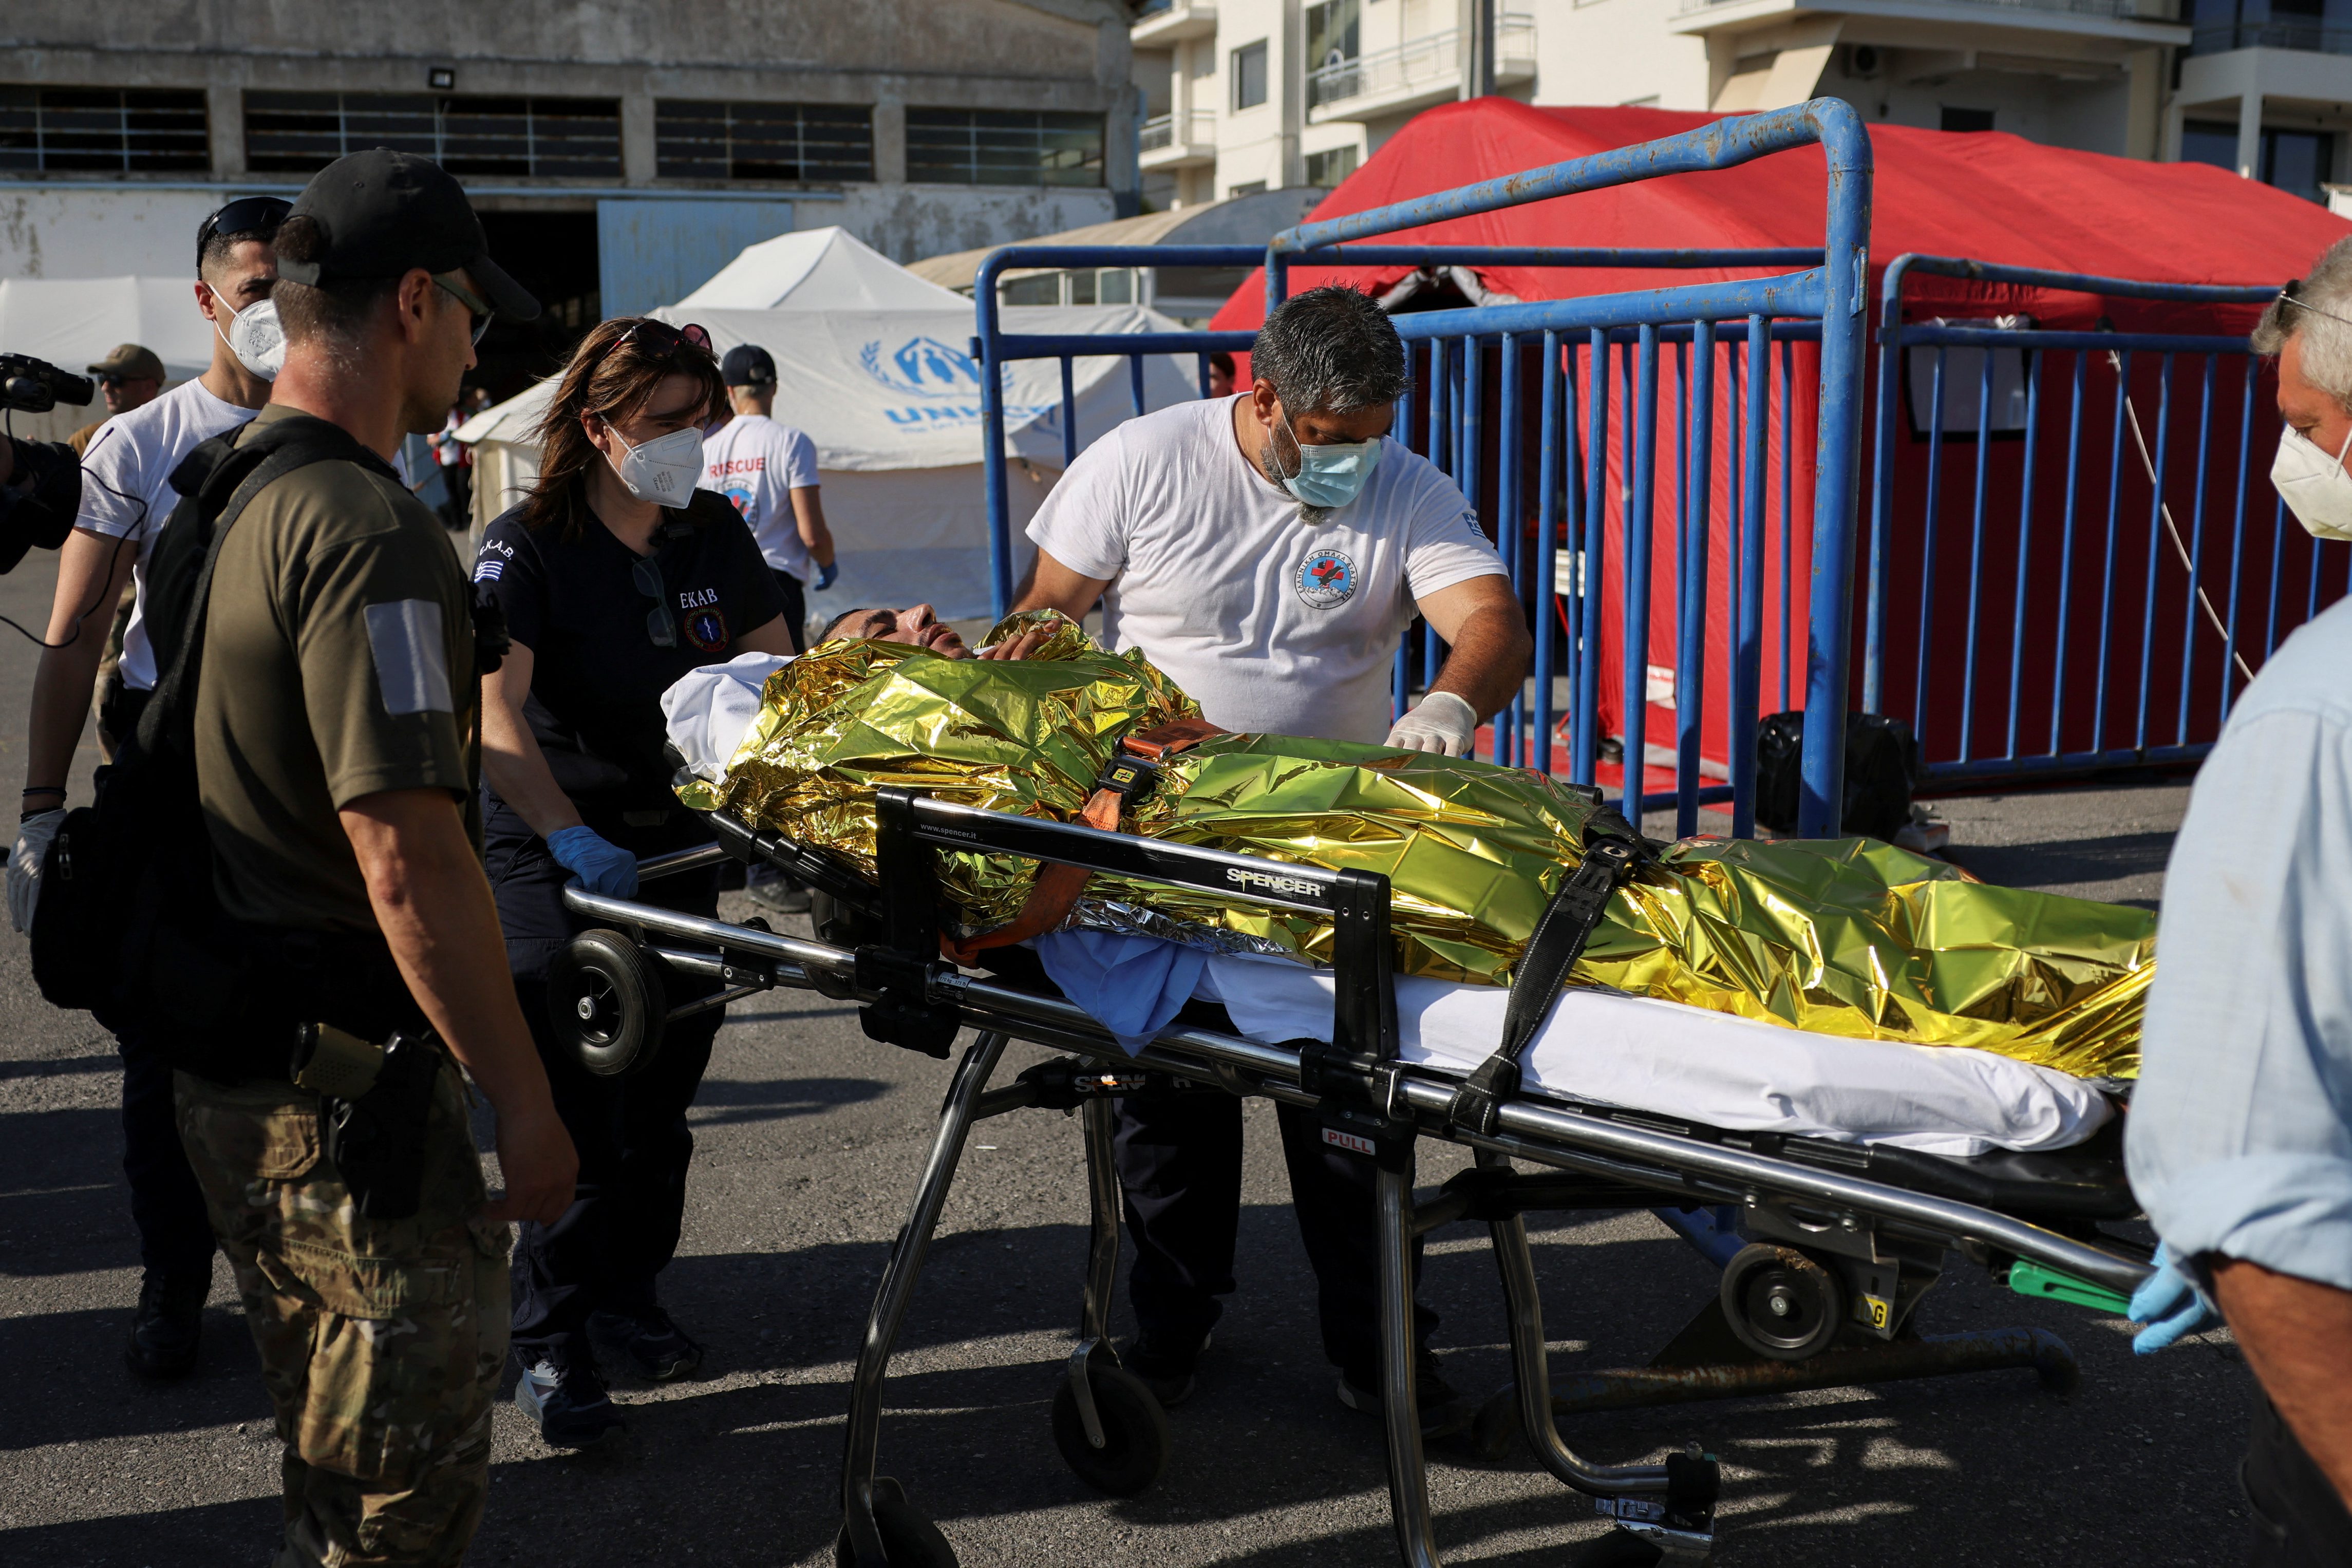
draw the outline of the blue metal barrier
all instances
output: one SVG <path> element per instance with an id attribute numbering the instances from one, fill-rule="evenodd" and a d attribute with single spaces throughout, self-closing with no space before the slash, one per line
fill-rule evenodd
<path id="1" fill-rule="evenodd" d="M 1700 806 L 1729 802 L 1734 834 L 1755 828 L 1755 730 L 1765 687 L 1767 571 L 1778 534 L 1780 706 L 1790 701 L 1792 573 L 1808 566 L 1801 695 L 1807 716 L 1797 830 L 1811 836 L 1835 833 L 1841 797 L 1863 384 L 1871 158 L 1866 136 L 1848 104 L 1829 99 L 1721 121 L 1674 137 L 1282 232 L 1262 253 L 1240 246 L 1005 247 L 983 260 L 975 285 L 994 596 L 1000 613 L 1013 603 L 1013 553 L 1005 477 L 1003 369 L 1015 360 L 1059 360 L 1068 414 L 1072 362 L 1080 356 L 1182 353 L 1207 354 L 1249 348 L 1253 333 L 1031 336 L 1003 331 L 995 281 L 1009 267 L 1265 265 L 1270 308 L 1286 297 L 1293 265 L 1801 269 L 1775 276 L 1397 316 L 1414 380 L 1392 430 L 1454 478 L 1484 518 L 1538 631 L 1534 689 L 1496 717 L 1489 755 L 1497 762 L 1552 768 L 1556 676 L 1568 686 L 1567 774 L 1593 783 L 1603 760 L 1600 693 L 1609 589 L 1620 598 L 1622 803 L 1631 815 L 1672 806 L 1681 832 L 1696 831 Z M 1822 248 L 1651 250 L 1347 243 L 1453 218 L 1677 172 L 1723 169 L 1818 142 L 1829 178 Z M 1649 791 L 1653 540 L 1672 518 L 1674 789 Z M 1794 559 L 1796 354 L 1818 344 L 1818 424 L 1813 435 L 1810 562 Z M 1710 612 L 1730 631 L 1711 757 L 1706 698 Z M 1442 658 L 1433 631 L 1396 654 L 1395 701 L 1401 712 L 1416 658 L 1424 686 Z M 1663 397 L 1670 395 L 1674 448 L 1663 469 L 1657 442 Z M 1716 545 L 1712 493 L 1726 487 L 1725 550 Z M 1075 420 L 1065 417 L 1066 456 L 1076 459 Z M 1780 414 L 1776 476 L 1771 410 L 1777 394 Z"/>
<path id="2" fill-rule="evenodd" d="M 2246 339 L 2218 334 L 2046 330 L 2027 323 L 1904 322 L 1903 285 L 1915 273 L 2137 299 L 2212 305 L 2263 303 L 2277 288 L 2158 284 L 1906 254 L 1888 264 L 1882 287 L 1863 707 L 1906 718 L 1922 740 L 1926 777 L 1940 781 L 2063 774 L 2190 760 L 2209 750 L 2237 692 L 2281 636 L 2344 591 L 2324 589 L 2317 542 L 2286 527 L 2255 427 L 2274 429 Z M 1969 508 L 1964 543 L 1947 516 L 1955 503 Z"/>

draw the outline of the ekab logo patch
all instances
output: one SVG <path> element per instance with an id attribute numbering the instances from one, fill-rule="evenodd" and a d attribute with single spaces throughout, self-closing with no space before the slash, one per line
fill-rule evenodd
<path id="1" fill-rule="evenodd" d="M 717 607 L 707 607 L 688 612 L 684 619 L 684 629 L 688 641 L 698 650 L 707 653 L 717 653 L 728 646 L 729 639 L 724 614 Z"/>
<path id="2" fill-rule="evenodd" d="M 1307 607 L 1319 610 L 1334 608 L 1345 603 L 1355 594 L 1359 580 L 1357 566 L 1349 556 L 1337 549 L 1324 549 L 1310 553 L 1301 564 L 1294 583 L 1299 598 Z"/>

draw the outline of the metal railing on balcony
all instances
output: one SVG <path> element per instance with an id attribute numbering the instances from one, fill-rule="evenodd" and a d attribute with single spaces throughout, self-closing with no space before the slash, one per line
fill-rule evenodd
<path id="1" fill-rule="evenodd" d="M 2143 10 L 2140 0 L 1946 0 L 1963 10 L 1995 9 L 2074 14 L 2121 19 L 2171 20 L 2154 4 Z M 1740 4 L 1743 0 L 1681 0 L 1681 12 L 1685 15 L 1707 11 L 1720 5 Z"/>
<path id="2" fill-rule="evenodd" d="M 2352 28 L 2326 25 L 2328 19 L 2316 16 L 2273 16 L 2266 24 L 2200 26 L 2195 29 L 2188 54 L 2200 56 L 2256 47 L 2352 55 Z"/>
<path id="3" fill-rule="evenodd" d="M 1184 116 L 1173 112 L 1147 119 L 1141 127 L 1139 147 L 1143 152 L 1166 150 L 1181 142 L 1188 145 L 1208 145 L 1214 141 L 1214 114 L 1209 111 L 1196 110 Z M 1180 123 L 1184 134 L 1179 135 Z"/>
<path id="4" fill-rule="evenodd" d="M 1402 46 L 1329 63 L 1310 73 L 1307 81 L 1307 106 L 1310 110 L 1355 99 L 1410 91 L 1459 79 L 1465 64 L 1465 41 L 1459 29 L 1450 29 L 1409 41 Z M 1507 14 L 1496 18 L 1496 57 L 1498 61 L 1530 59 L 1534 53 L 1534 17 L 1525 14 Z"/>

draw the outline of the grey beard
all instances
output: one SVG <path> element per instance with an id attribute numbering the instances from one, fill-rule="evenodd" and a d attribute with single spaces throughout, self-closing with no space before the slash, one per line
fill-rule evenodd
<path id="1" fill-rule="evenodd" d="M 1330 513 L 1330 508 L 1311 506 L 1297 499 L 1286 480 L 1280 473 L 1275 462 L 1276 434 L 1269 429 L 1265 442 L 1255 458 L 1256 465 L 1263 476 L 1278 489 L 1297 501 L 1298 517 L 1306 527 L 1319 527 Z"/>

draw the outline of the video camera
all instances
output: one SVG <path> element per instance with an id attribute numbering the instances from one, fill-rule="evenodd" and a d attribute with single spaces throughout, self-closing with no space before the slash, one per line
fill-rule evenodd
<path id="1" fill-rule="evenodd" d="M 25 441 L 7 436 L 12 463 L 8 478 L 0 485 L 0 575 L 13 570 L 31 548 L 58 549 L 68 536 L 79 510 L 81 474 L 78 454 L 66 443 Z M 93 382 L 27 355 L 0 354 L 0 409 L 34 413 L 47 413 L 60 403 L 87 406 L 96 393 Z"/>

